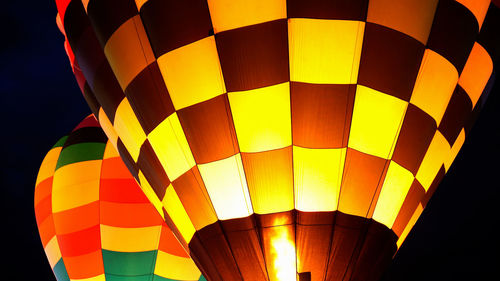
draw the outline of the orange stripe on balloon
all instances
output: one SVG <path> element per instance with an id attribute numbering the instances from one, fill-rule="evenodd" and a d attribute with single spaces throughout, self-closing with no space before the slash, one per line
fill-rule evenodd
<path id="1" fill-rule="evenodd" d="M 41 200 L 35 207 L 35 214 L 37 223 L 42 223 L 46 218 L 52 214 L 52 201 L 50 196 L 46 197 L 44 198 L 46 199 Z"/>
<path id="2" fill-rule="evenodd" d="M 61 251 L 63 257 L 72 257 L 90 253 L 97 250 L 101 248 L 100 241 L 100 227 L 101 226 L 97 225 L 78 232 L 62 235 L 58 235 L 58 239 Z"/>
<path id="3" fill-rule="evenodd" d="M 38 222 L 38 228 L 42 244 L 45 247 L 49 242 L 56 234 L 52 215 L 49 215 L 44 221 Z"/>
<path id="4" fill-rule="evenodd" d="M 56 227 L 56 231 L 58 235 L 62 235 L 80 231 L 95 226 L 99 224 L 99 203 L 100 202 L 96 201 L 79 207 L 52 214 L 54 217 L 54 223 Z"/>
<path id="5" fill-rule="evenodd" d="M 152 204 L 148 203 L 140 204 L 127 204 L 111 202 L 101 201 L 100 204 L 100 218 L 101 224 L 118 227 L 129 228 L 144 227 L 161 225 L 162 219 Z"/>
<path id="6" fill-rule="evenodd" d="M 90 253 L 73 257 L 67 257 L 63 255 L 63 260 L 68 274 L 71 279 L 81 279 L 93 277 L 97 276 L 104 273 L 104 269 L 101 249 L 91 252 Z"/>
<path id="7" fill-rule="evenodd" d="M 113 157 L 115 158 L 104 159 L 102 165 L 101 175 L 101 179 L 106 179 L 110 178 L 119 179 L 121 178 L 126 179 L 133 179 L 132 176 L 127 168 L 124 164 L 122 159 L 118 157 Z"/>
<path id="8" fill-rule="evenodd" d="M 147 203 L 150 202 L 138 186 L 137 182 L 132 179 L 101 179 L 100 184 L 100 200 L 103 201 L 113 202 L 132 203 Z"/>

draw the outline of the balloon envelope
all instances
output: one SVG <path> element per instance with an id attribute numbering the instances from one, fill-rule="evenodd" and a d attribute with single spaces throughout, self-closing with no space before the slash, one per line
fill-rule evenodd
<path id="1" fill-rule="evenodd" d="M 104 134 L 93 116 L 89 116 L 67 136 L 60 139 L 57 143 L 47 154 L 40 168 L 35 191 L 35 212 L 41 239 L 50 264 L 58 281 L 75 280 L 128 280 L 132 281 L 153 280 L 205 280 L 191 259 L 143 193 Z"/>
<path id="2" fill-rule="evenodd" d="M 66 36 L 82 76 L 78 76 L 86 99 L 109 138 L 148 197 L 184 244 L 208 280 L 377 280 L 414 224 L 463 144 L 474 116 L 480 110 L 493 69 L 492 56 L 496 51 L 494 25 L 498 23 L 498 8 L 487 1 L 466 1 L 408 0 L 397 2 L 383 0 L 329 1 L 266 0 L 252 1 L 219 0 L 163 1 L 60 1 L 59 11 Z"/>

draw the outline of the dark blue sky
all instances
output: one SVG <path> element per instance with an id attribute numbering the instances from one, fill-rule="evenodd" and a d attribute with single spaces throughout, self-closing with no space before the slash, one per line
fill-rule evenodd
<path id="1" fill-rule="evenodd" d="M 63 46 L 63 38 L 55 23 L 56 10 L 54 2 L 50 1 L 5 1 L 1 14 L 2 37 L 0 47 L 0 100 L 2 121 L 1 146 L 2 163 L 1 172 L 1 212 L 2 252 L 7 261 L 3 261 L 0 280 L 55 280 L 46 258 L 38 235 L 33 208 L 33 192 L 37 172 L 44 155 L 59 138 L 67 133 L 90 112 L 86 105 L 72 74 Z M 500 172 L 500 87 L 497 83 L 463 148 L 417 224 L 398 254 L 383 281 L 410 280 L 486 280 L 489 273 L 497 272 L 500 244 L 494 226 L 499 224 L 498 207 L 500 200 L 500 185 L 498 179 Z M 498 257 L 492 260 L 491 253 Z"/>

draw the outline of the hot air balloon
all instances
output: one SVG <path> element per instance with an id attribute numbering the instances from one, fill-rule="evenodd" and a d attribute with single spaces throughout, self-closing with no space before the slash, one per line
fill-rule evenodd
<path id="1" fill-rule="evenodd" d="M 497 52 L 498 7 L 488 1 L 414 0 L 397 1 L 377 0 L 318 0 L 310 1 L 288 0 L 198 0 L 182 1 L 138 0 L 62 1 L 57 1 L 60 25 L 67 39 L 69 52 L 74 54 L 73 65 L 86 100 L 112 143 L 148 197 L 182 243 L 208 280 L 377 280 L 414 224 L 463 144 L 472 122 L 486 97 L 493 70 L 492 56 Z"/>
<path id="2" fill-rule="evenodd" d="M 114 147 L 110 144 L 93 116 L 89 116 L 76 127 L 68 136 L 61 138 L 46 156 L 40 168 L 35 191 L 35 212 L 41 239 L 50 264 L 58 281 L 75 280 L 128 280 L 132 281 L 193 280 L 205 280 L 191 259 L 143 193 L 121 160 Z"/>

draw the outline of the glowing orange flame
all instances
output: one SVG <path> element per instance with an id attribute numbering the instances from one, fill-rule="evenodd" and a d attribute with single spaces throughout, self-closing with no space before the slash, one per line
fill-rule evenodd
<path id="1" fill-rule="evenodd" d="M 270 253 L 273 261 L 273 265 L 275 274 L 275 280 L 284 281 L 297 281 L 296 272 L 296 256 L 294 244 L 290 236 L 289 231 L 287 227 L 275 227 L 270 241 L 271 243 L 271 249 Z"/>

